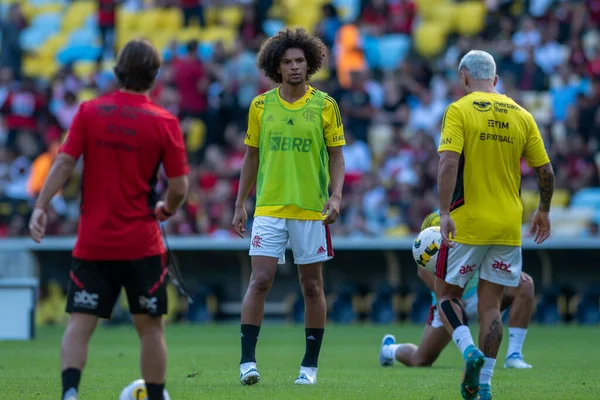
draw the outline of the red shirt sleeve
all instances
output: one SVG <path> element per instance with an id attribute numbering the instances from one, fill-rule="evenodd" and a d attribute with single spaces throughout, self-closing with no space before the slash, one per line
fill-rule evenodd
<path id="1" fill-rule="evenodd" d="M 170 178 L 187 175 L 189 171 L 189 169 L 186 150 L 180 126 L 178 120 L 170 120 L 166 125 L 168 130 L 164 152 L 162 161 L 167 177 Z"/>
<path id="2" fill-rule="evenodd" d="M 80 157 L 83 152 L 84 148 L 85 129 L 84 122 L 84 103 L 82 103 L 79 108 L 79 109 L 74 118 L 70 127 L 65 141 L 61 147 L 60 151 L 69 155 L 77 159 Z"/>

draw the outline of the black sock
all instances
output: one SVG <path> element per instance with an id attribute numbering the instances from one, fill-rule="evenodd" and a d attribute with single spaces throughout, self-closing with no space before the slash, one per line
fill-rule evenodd
<path id="1" fill-rule="evenodd" d="M 324 333 L 324 329 L 310 328 L 305 328 L 306 336 L 306 349 L 304 357 L 302 361 L 301 366 L 308 367 L 312 367 L 317 368 L 318 360 L 322 342 Z"/>
<path id="2" fill-rule="evenodd" d="M 164 400 L 163 393 L 165 384 L 146 383 L 146 389 L 148 397 L 148 400 Z"/>
<path id="3" fill-rule="evenodd" d="M 72 389 L 77 392 L 80 381 L 81 375 L 81 370 L 74 368 L 68 368 L 64 370 L 63 369 L 62 374 L 63 398 L 68 391 Z"/>
<path id="4" fill-rule="evenodd" d="M 241 340 L 242 354 L 240 364 L 251 362 L 256 362 L 255 351 L 260 330 L 260 326 L 253 325 L 247 324 L 241 324 Z"/>

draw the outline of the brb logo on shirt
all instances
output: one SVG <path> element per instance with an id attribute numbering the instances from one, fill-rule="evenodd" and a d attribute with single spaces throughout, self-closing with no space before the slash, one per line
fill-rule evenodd
<path id="1" fill-rule="evenodd" d="M 283 151 L 281 152 L 292 151 L 306 153 L 311 151 L 312 140 L 305 138 L 273 136 L 270 139 L 270 150 L 273 151 Z"/>
<path id="2" fill-rule="evenodd" d="M 467 265 L 461 266 L 460 271 L 459 269 L 459 274 L 464 275 L 471 273 L 475 271 L 476 265 L 474 264 L 472 265 Z"/>
<path id="3" fill-rule="evenodd" d="M 496 260 L 493 264 L 492 267 L 493 269 L 506 272 L 508 273 L 512 273 L 512 271 L 510 269 L 510 268 L 512 264 L 507 264 L 502 261 L 500 261 Z"/>
<path id="4" fill-rule="evenodd" d="M 74 293 L 74 304 L 78 306 L 91 309 L 95 309 L 97 307 L 99 298 L 98 294 L 90 293 L 84 290 L 82 290 Z"/>

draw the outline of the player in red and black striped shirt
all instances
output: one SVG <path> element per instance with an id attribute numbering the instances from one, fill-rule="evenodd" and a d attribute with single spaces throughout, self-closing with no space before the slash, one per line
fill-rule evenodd
<path id="1" fill-rule="evenodd" d="M 35 206 L 30 225 L 32 238 L 38 243 L 43 239 L 47 224 L 46 208 L 52 198 L 72 174 L 78 159 L 83 155 L 83 173 L 81 215 L 77 240 L 73 253 L 73 263 L 66 310 L 72 314 L 62 344 L 63 400 L 76 399 L 80 376 L 86 360 L 88 344 L 99 318 L 109 318 L 123 286 L 126 290 L 131 313 L 141 340 L 142 376 L 146 382 L 149 400 L 162 400 L 166 371 L 166 352 L 162 316 L 167 310 L 165 253 L 158 221 L 163 221 L 173 214 L 183 201 L 188 189 L 188 165 L 182 134 L 176 117 L 152 103 L 147 96 L 158 72 L 161 61 L 157 51 L 148 41 L 134 40 L 126 45 L 119 56 L 114 70 L 121 87 L 119 91 L 82 104 L 73 122 L 66 140 L 51 170 Z M 165 201 L 158 201 L 155 186 L 161 163 L 170 181 Z"/>

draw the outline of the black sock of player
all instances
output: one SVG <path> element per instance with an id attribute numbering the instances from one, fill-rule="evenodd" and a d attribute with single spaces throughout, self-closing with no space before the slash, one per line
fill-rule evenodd
<path id="1" fill-rule="evenodd" d="M 305 328 L 306 338 L 306 348 L 304 357 L 300 366 L 317 368 L 318 360 L 322 342 L 324 333 L 324 329 L 310 328 Z"/>
<path id="2" fill-rule="evenodd" d="M 146 383 L 146 389 L 148 397 L 148 400 L 164 400 L 163 393 L 165 384 Z"/>
<path id="3" fill-rule="evenodd" d="M 241 340 L 242 354 L 240 364 L 251 362 L 256 362 L 255 351 L 260 330 L 260 326 L 253 325 L 249 324 L 241 324 Z"/>
<path id="4" fill-rule="evenodd" d="M 68 391 L 74 389 L 75 392 L 77 392 L 80 381 L 81 375 L 81 370 L 74 368 L 68 368 L 64 370 L 63 369 L 62 374 L 63 398 Z"/>

